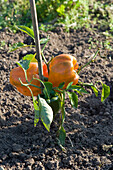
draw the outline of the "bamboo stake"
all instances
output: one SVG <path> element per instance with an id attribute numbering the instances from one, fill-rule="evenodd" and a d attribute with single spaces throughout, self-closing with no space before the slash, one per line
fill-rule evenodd
<path id="1" fill-rule="evenodd" d="M 38 61 L 39 76 L 39 77 L 43 82 L 43 76 L 42 61 L 41 53 L 40 42 L 39 37 L 38 22 L 37 15 L 35 3 L 35 0 L 29 0 L 30 4 L 31 11 L 32 21 L 34 33 L 36 48 L 36 55 L 37 53 L 36 58 Z M 42 83 L 41 86 L 43 89 Z"/>

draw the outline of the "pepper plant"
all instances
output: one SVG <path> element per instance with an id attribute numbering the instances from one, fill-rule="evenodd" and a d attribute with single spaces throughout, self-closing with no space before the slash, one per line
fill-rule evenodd
<path id="1" fill-rule="evenodd" d="M 49 40 L 49 38 L 36 41 L 36 32 L 29 28 L 24 26 L 18 26 L 18 29 L 26 33 L 34 39 L 36 44 L 36 54 L 31 54 L 24 56 L 17 64 L 19 66 L 11 70 L 10 77 L 10 83 L 17 88 L 18 91 L 24 95 L 32 97 L 34 108 L 34 114 L 35 112 L 34 121 L 34 126 L 38 125 L 39 118 L 47 130 L 50 131 L 50 127 L 53 120 L 55 121 L 56 114 L 60 113 L 59 114 L 58 132 L 57 135 L 58 142 L 61 147 L 65 145 L 66 132 L 64 128 L 65 114 L 65 97 L 66 93 L 68 94 L 70 101 L 72 107 L 76 109 L 78 105 L 78 94 L 80 95 L 84 94 L 88 94 L 87 88 L 91 88 L 97 97 L 99 90 L 96 85 L 101 82 L 102 87 L 101 96 L 101 100 L 103 103 L 108 96 L 109 96 L 110 92 L 110 87 L 100 81 L 95 82 L 95 84 L 91 83 L 85 83 L 79 81 L 80 71 L 92 62 L 98 54 L 99 50 L 98 50 L 89 62 L 79 68 L 76 58 L 68 54 L 62 54 L 50 59 L 48 63 L 43 53 L 44 49 L 46 45 Z M 12 47 L 12 51 L 17 49 L 26 47 L 27 45 L 22 43 L 17 43 Z M 42 43 L 45 45 L 41 51 L 37 50 L 37 42 L 39 48 Z M 37 55 L 38 51 L 41 53 Z M 32 45 L 28 45 L 30 46 L 32 47 Z M 39 57 L 37 60 L 37 56 Z M 42 61 L 43 58 L 43 63 Z"/>

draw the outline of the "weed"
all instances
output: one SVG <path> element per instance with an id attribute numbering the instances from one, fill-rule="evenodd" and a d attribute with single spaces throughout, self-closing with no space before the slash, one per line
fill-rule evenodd
<path id="1" fill-rule="evenodd" d="M 0 49 L 3 49 L 6 43 L 4 40 L 2 41 L 1 41 L 0 45 Z"/>

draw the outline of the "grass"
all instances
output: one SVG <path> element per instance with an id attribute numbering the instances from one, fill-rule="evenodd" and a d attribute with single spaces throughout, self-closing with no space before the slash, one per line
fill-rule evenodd
<path id="1" fill-rule="evenodd" d="M 0 5 L 1 3 L 0 8 L 0 29 L 3 29 L 9 27 L 10 30 L 15 31 L 16 31 L 16 25 L 19 25 L 24 23 L 24 25 L 26 25 L 30 27 L 31 27 L 32 23 L 31 18 L 30 8 L 29 1 L 27 0 L 21 0 L 15 1 L 17 0 L 12 1 L 8 0 L 0 0 Z"/>

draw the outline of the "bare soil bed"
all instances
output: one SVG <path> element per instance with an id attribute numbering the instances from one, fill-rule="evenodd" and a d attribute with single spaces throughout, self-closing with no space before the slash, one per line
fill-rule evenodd
<path id="1" fill-rule="evenodd" d="M 87 170 L 113 170 L 113 95 L 113 52 L 106 48 L 107 49 L 102 50 L 102 45 L 99 44 L 101 56 L 97 56 L 96 60 L 92 64 L 80 72 L 80 79 L 84 82 L 96 82 L 97 80 L 101 80 L 111 87 L 111 93 L 104 103 L 100 103 L 100 94 L 98 99 L 89 89 L 90 94 L 81 96 L 79 98 L 78 109 L 72 109 L 67 96 L 65 105 L 66 111 L 66 117 L 64 126 L 67 133 L 66 142 L 64 151 L 58 146 L 56 139 L 56 127 L 55 122 L 52 123 L 50 132 L 47 132 L 40 121 L 36 127 L 34 127 L 34 112 L 31 98 L 21 95 L 9 82 L 9 77 L 11 69 L 15 67 L 18 60 L 23 56 L 30 52 L 34 53 L 36 49 L 22 49 L 9 53 L 8 50 L 10 45 L 19 41 L 28 44 L 34 41 L 27 35 L 20 32 L 14 34 L 8 31 L 0 31 L 0 40 L 5 41 L 5 45 L 0 50 L 0 170 L 31 170 L 29 169 L 38 170 L 47 170 L 51 169 L 58 170 L 80 170 L 78 169 Z M 88 61 L 90 57 L 94 55 L 97 49 L 94 45 L 97 42 L 106 42 L 106 37 L 99 32 L 94 32 L 90 30 L 83 28 L 79 30 L 75 30 L 71 29 L 69 33 L 65 32 L 62 27 L 59 27 L 54 30 L 47 33 L 40 31 L 40 37 L 43 38 L 50 36 L 50 40 L 46 47 L 44 53 L 47 58 L 63 53 L 71 54 L 77 58 L 79 65 L 84 64 Z M 113 47 L 113 40 L 108 37 L 108 39 L 111 43 Z M 91 48 L 91 37 L 94 42 Z"/>

